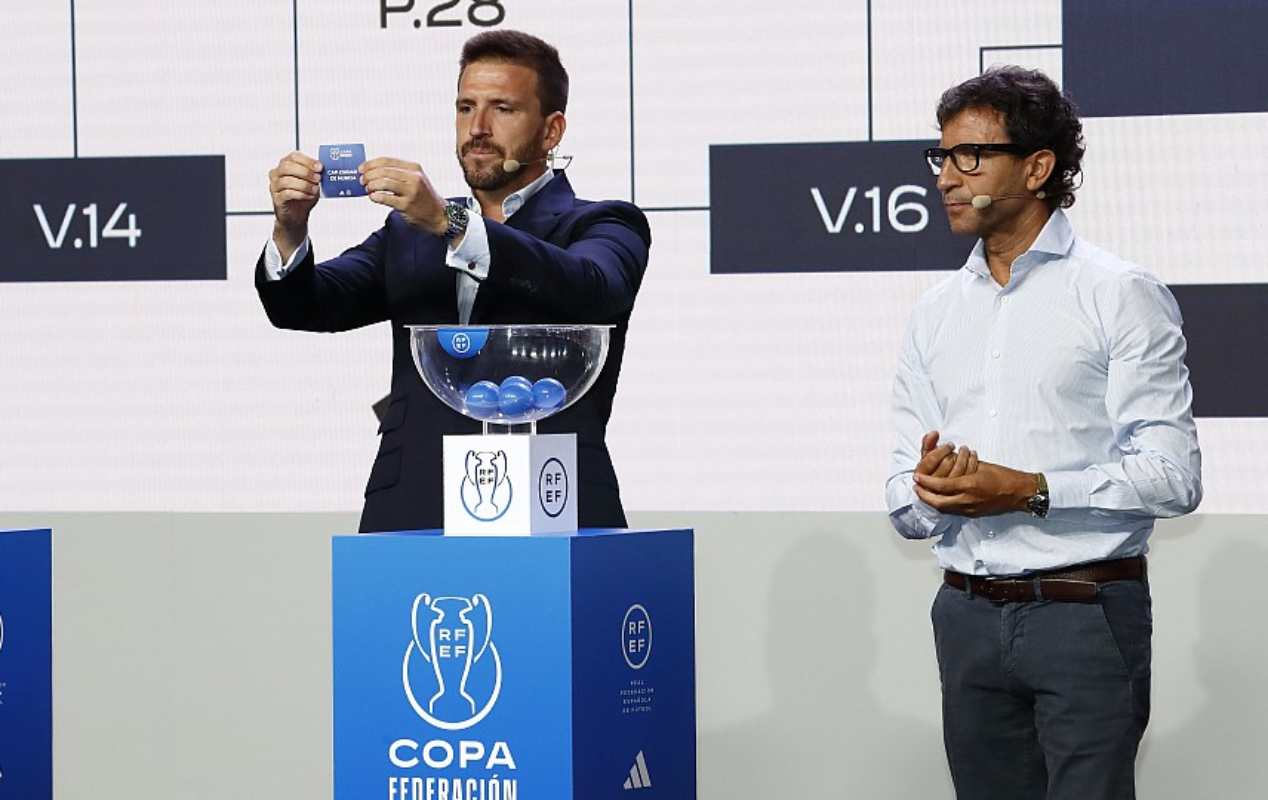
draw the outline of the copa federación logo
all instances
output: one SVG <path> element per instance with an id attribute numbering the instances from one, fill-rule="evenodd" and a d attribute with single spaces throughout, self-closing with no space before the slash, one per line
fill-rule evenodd
<path id="1" fill-rule="evenodd" d="M 423 592 L 414 599 L 411 612 L 412 638 L 405 651 L 402 667 L 402 679 L 405 695 L 418 716 L 434 727 L 449 731 L 464 730 L 477 724 L 491 712 L 499 697 L 503 678 L 500 656 L 492 639 L 493 617 L 488 597 L 481 593 L 468 598 L 457 596 L 432 597 Z"/>
<path id="2" fill-rule="evenodd" d="M 472 450 L 467 453 L 464 464 L 465 474 L 460 487 L 460 496 L 463 507 L 471 517 L 484 522 L 492 522 L 502 517 L 510 507 L 513 493 L 511 482 L 508 475 L 507 458 L 505 451 L 478 451 Z"/>

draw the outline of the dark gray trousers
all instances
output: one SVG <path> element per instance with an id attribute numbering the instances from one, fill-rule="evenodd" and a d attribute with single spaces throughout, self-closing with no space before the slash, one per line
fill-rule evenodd
<path id="1" fill-rule="evenodd" d="M 1097 603 L 1052 602 L 994 603 L 943 584 L 937 594 L 931 612 L 942 687 L 944 741 L 958 800 L 1124 800 L 1135 797 L 1134 762 L 1149 715 L 1152 618 L 1148 584 L 1140 581 L 1120 581 L 1102 585 Z"/>

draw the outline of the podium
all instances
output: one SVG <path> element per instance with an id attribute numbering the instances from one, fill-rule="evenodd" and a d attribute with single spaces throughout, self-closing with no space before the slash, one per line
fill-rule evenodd
<path id="1" fill-rule="evenodd" d="M 53 791 L 52 730 L 52 563 L 51 530 L 0 531 L 0 798 L 21 798 L 25 800 L 51 800 Z"/>
<path id="2" fill-rule="evenodd" d="M 336 800 L 550 800 L 659 797 L 688 800 L 696 796 L 693 534 L 688 530 L 584 530 L 576 533 L 507 537 L 446 537 L 435 531 L 333 537 L 332 549 L 334 720 L 334 796 Z"/>

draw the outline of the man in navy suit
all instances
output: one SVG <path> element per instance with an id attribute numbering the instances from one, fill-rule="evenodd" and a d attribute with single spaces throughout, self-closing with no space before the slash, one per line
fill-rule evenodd
<path id="1" fill-rule="evenodd" d="M 256 286 L 270 322 L 281 328 L 334 332 L 390 320 L 393 339 L 391 395 L 379 429 L 382 437 L 365 492 L 361 531 L 433 528 L 443 524 L 441 435 L 478 432 L 479 425 L 444 406 L 422 383 L 412 361 L 407 323 L 606 323 L 615 325 L 606 364 L 591 391 L 571 408 L 538 424 L 539 432 L 576 432 L 578 441 L 578 521 L 584 527 L 625 527 L 617 479 L 604 441 L 621 363 L 630 314 L 647 262 L 651 234 L 644 214 L 630 202 L 577 200 L 565 174 L 547 168 L 547 156 L 564 137 L 568 78 L 554 47 L 525 33 L 498 29 L 468 40 L 461 56 L 456 107 L 457 156 L 473 196 L 449 201 L 437 193 L 420 165 L 394 158 L 374 158 L 359 167 L 370 200 L 392 208 L 384 225 L 362 243 L 318 265 L 308 235 L 308 217 L 318 201 L 321 163 L 299 152 L 284 157 L 269 175 L 275 214 L 274 233 L 256 267 Z"/>

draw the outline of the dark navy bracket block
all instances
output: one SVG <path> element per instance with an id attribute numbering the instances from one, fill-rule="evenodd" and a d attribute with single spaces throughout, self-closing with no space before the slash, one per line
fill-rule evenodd
<path id="1" fill-rule="evenodd" d="M 711 270 L 712 274 L 927 270 L 959 267 L 973 243 L 951 234 L 935 180 L 924 159 L 923 151 L 936 141 L 887 141 L 790 144 L 718 145 L 710 146 Z"/>
<path id="2" fill-rule="evenodd" d="M 1262 368 L 1265 346 L 1268 342 L 1268 284 L 1215 284 L 1211 285 L 1173 285 L 1169 287 L 1176 298 L 1184 319 L 1183 330 L 1188 347 L 1186 359 L 1194 394 L 1193 411 L 1197 417 L 1268 417 L 1268 374 Z"/>
<path id="3" fill-rule="evenodd" d="M 1260 112 L 1268 111 L 1268 94 L 1263 87 L 1268 19 L 1268 4 L 1260 0 L 1063 0 L 1063 85 L 1076 99 L 1082 115 L 1092 117 Z"/>
<path id="4" fill-rule="evenodd" d="M 224 156 L 165 156 L 153 157 L 0 160 L 0 237 L 6 249 L 0 265 L 0 282 L 211 280 L 227 279 Z"/>

